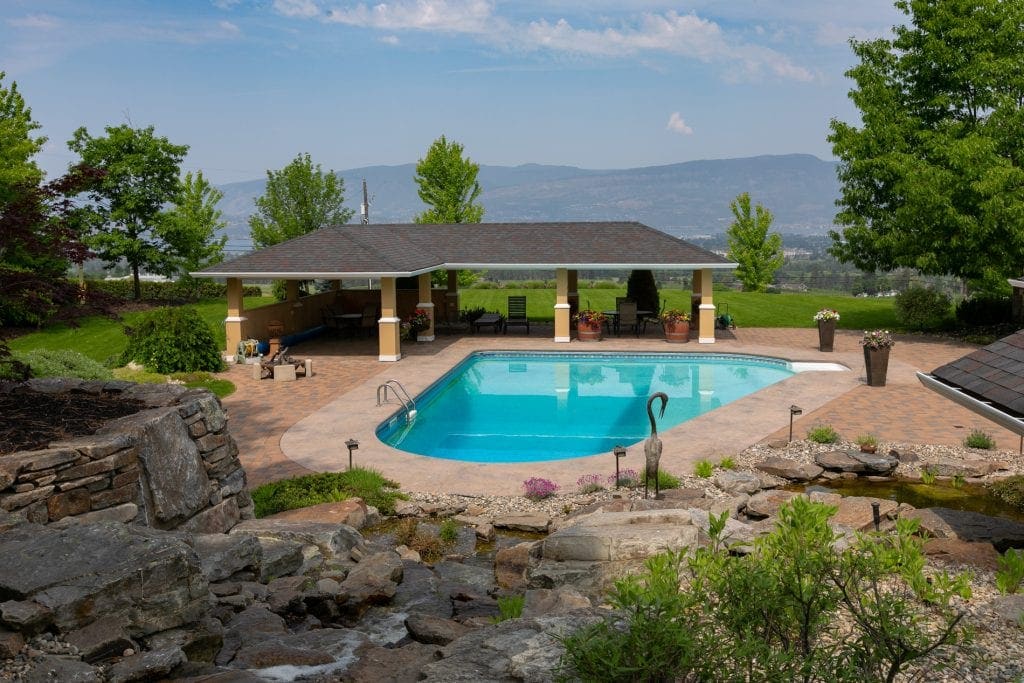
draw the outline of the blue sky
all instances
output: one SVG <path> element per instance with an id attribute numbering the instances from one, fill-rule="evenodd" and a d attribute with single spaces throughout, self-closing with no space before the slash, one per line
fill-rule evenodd
<path id="1" fill-rule="evenodd" d="M 106 125 L 155 126 L 157 133 L 191 148 L 185 168 L 200 169 L 216 183 L 258 178 L 306 151 L 326 169 L 415 162 L 441 133 L 463 143 L 472 160 L 487 164 L 549 163 L 598 168 L 623 168 L 703 159 L 800 152 L 831 158 L 826 138 L 830 117 L 856 121 L 843 74 L 854 62 L 846 39 L 879 37 L 903 19 L 888 0 L 699 0 L 684 2 L 632 0 L 390 0 L 384 4 L 335 0 L 5 0 L 0 5 L 0 70 L 17 83 L 50 141 L 38 161 L 50 173 L 62 171 L 73 158 L 65 143 L 79 125 L 98 135 Z"/>

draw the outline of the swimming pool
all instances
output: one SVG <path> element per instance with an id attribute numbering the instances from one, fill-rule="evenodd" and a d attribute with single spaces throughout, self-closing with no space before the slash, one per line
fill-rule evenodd
<path id="1" fill-rule="evenodd" d="M 651 430 L 645 404 L 650 393 L 662 391 L 670 397 L 664 417 L 657 420 L 660 432 L 796 374 L 790 363 L 777 359 L 726 354 L 662 353 L 632 354 L 608 353 L 474 352 L 416 397 L 418 415 L 409 423 L 401 410 L 377 427 L 377 438 L 395 448 L 424 456 L 487 463 L 544 461 L 574 458 L 609 452 L 617 445 L 629 446 L 645 439 Z"/>

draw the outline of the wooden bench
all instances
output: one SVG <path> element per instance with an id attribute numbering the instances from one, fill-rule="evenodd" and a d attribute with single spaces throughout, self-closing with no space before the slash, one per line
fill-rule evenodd
<path id="1" fill-rule="evenodd" d="M 478 333 L 482 327 L 491 326 L 496 334 L 501 329 L 502 321 L 500 314 L 494 313 L 485 313 L 475 320 L 472 324 L 473 329 L 475 333 Z"/>

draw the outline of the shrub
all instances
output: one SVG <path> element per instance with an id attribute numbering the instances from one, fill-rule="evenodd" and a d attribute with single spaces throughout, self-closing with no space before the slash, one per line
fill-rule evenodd
<path id="1" fill-rule="evenodd" d="M 31 377 L 62 377 L 77 378 L 87 380 L 97 380 L 112 379 L 113 373 L 101 364 L 75 351 L 69 350 L 55 350 L 39 349 L 30 351 L 15 353 L 14 358 L 30 367 Z"/>
<path id="2" fill-rule="evenodd" d="M 524 496 L 530 500 L 537 501 L 552 497 L 559 488 L 559 485 L 549 480 L 537 477 L 533 477 L 523 482 Z"/>
<path id="3" fill-rule="evenodd" d="M 1024 582 L 1024 550 L 1008 548 L 998 560 L 998 566 L 996 574 L 996 586 L 1001 593 L 1008 594 L 1016 593 Z"/>
<path id="4" fill-rule="evenodd" d="M 830 425 L 816 425 L 807 432 L 807 439 L 816 443 L 823 444 L 833 444 L 839 442 L 839 433 Z"/>
<path id="5" fill-rule="evenodd" d="M 175 282 L 139 282 L 143 301 L 175 303 L 194 302 L 202 300 L 226 298 L 227 289 L 226 284 L 203 278 L 184 278 Z M 133 284 L 130 278 L 125 280 L 88 280 L 87 285 L 89 290 L 103 293 L 112 298 L 127 301 L 133 300 L 134 296 Z M 262 289 L 258 286 L 244 286 L 243 297 L 262 296 Z"/>
<path id="6" fill-rule="evenodd" d="M 470 309 L 463 309 L 460 313 L 459 318 L 461 322 L 472 323 L 478 319 L 487 312 L 483 306 Z"/>
<path id="7" fill-rule="evenodd" d="M 989 450 L 994 449 L 996 445 L 995 441 L 990 435 L 983 431 L 975 428 L 963 441 L 963 445 L 968 448 L 973 448 Z"/>
<path id="8" fill-rule="evenodd" d="M 921 479 L 924 484 L 929 485 L 934 484 L 936 480 L 936 475 L 934 471 L 928 467 L 922 467 L 920 471 L 920 475 Z"/>
<path id="9" fill-rule="evenodd" d="M 439 537 L 442 542 L 447 545 L 454 544 L 458 539 L 458 525 L 452 518 L 447 518 L 441 524 L 439 530 Z"/>
<path id="10" fill-rule="evenodd" d="M 694 470 L 696 476 L 703 478 L 708 478 L 713 474 L 714 466 L 709 460 L 701 460 L 696 463 Z"/>
<path id="11" fill-rule="evenodd" d="M 121 357 L 121 364 L 136 361 L 151 370 L 166 374 L 174 372 L 205 371 L 216 372 L 225 369 L 218 344 L 211 329 L 195 309 L 187 307 L 167 308 L 155 310 L 142 316 L 135 328 L 125 327 L 128 343 Z"/>
<path id="12" fill-rule="evenodd" d="M 1024 512 L 1024 475 L 1016 475 L 991 484 L 990 489 L 991 493 L 1009 504 L 1014 506 Z"/>
<path id="13" fill-rule="evenodd" d="M 327 502 L 336 502 L 352 497 L 360 497 L 369 505 L 375 506 L 384 514 L 393 514 L 395 500 L 408 498 L 398 491 L 398 483 L 388 479 L 373 469 L 354 467 L 349 471 L 312 474 L 262 485 L 252 491 L 256 517 L 261 517 L 285 510 L 295 509 Z"/>
<path id="14" fill-rule="evenodd" d="M 525 597 L 521 595 L 508 595 L 506 596 L 499 596 L 497 600 L 499 615 L 491 618 L 493 623 L 499 623 L 510 619 L 521 618 L 525 601 Z"/>
<path id="15" fill-rule="evenodd" d="M 577 484 L 580 494 L 588 494 L 603 490 L 605 489 L 601 482 L 603 478 L 600 474 L 581 475 L 577 480 Z"/>
<path id="16" fill-rule="evenodd" d="M 951 301 L 949 296 L 932 288 L 913 285 L 895 297 L 895 309 L 898 320 L 909 329 L 918 330 L 932 330 L 941 328 L 948 320 L 950 313 Z"/>
<path id="17" fill-rule="evenodd" d="M 615 486 L 629 488 L 637 486 L 640 480 L 637 472 L 632 469 L 624 469 L 619 472 L 617 480 L 615 474 L 610 475 L 608 478 L 608 482 L 609 486 Z"/>
<path id="18" fill-rule="evenodd" d="M 657 479 L 658 489 L 662 490 L 679 488 L 681 484 L 681 480 L 677 477 L 663 470 L 659 469 L 657 473 Z M 654 482 L 649 480 L 648 485 L 653 487 Z"/>
<path id="19" fill-rule="evenodd" d="M 878 443 L 878 438 L 871 434 L 865 434 L 857 436 L 855 442 L 858 446 L 865 447 L 877 447 Z"/>
<path id="20" fill-rule="evenodd" d="M 956 306 L 955 314 L 957 322 L 963 326 L 979 326 L 996 325 L 1010 321 L 1012 307 L 1010 297 L 1002 296 L 978 296 L 962 300 Z"/>
<path id="21" fill-rule="evenodd" d="M 609 280 L 598 280 L 596 281 L 591 281 L 587 286 L 588 288 L 593 289 L 617 289 L 621 286 L 618 282 Z"/>
<path id="22" fill-rule="evenodd" d="M 719 462 L 719 467 L 724 470 L 734 470 L 737 466 L 736 461 L 732 457 L 726 456 Z"/>
<path id="23" fill-rule="evenodd" d="M 616 609 L 601 622 L 562 638 L 565 649 L 558 674 L 564 680 L 641 681 L 682 680 L 721 680 L 723 671 L 732 671 L 736 680 L 820 680 L 837 681 L 894 680 L 911 661 L 925 674 L 953 659 L 948 651 L 966 635 L 960 623 L 965 613 L 952 607 L 954 597 L 970 597 L 969 574 L 924 573 L 923 541 L 916 535 L 918 523 L 899 519 L 895 535 L 861 534 L 841 551 L 836 548 L 838 537 L 827 524 L 836 508 L 798 498 L 781 506 L 775 529 L 755 542 L 753 553 L 733 556 L 722 540 L 728 513 L 710 518 L 709 547 L 662 554 L 646 560 L 644 573 L 617 579 L 607 601 Z"/>

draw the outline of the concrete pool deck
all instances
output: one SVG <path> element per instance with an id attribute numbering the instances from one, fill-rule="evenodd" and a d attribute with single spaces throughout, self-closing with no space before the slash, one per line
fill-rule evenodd
<path id="1" fill-rule="evenodd" d="M 315 341 L 294 350 L 294 356 L 313 358 L 314 377 L 286 383 L 252 380 L 248 366 L 232 366 L 230 373 L 239 390 L 224 401 L 251 485 L 315 471 L 343 470 L 349 461 L 344 442 L 351 437 L 361 442 L 354 462 L 376 468 L 408 490 L 472 494 L 519 494 L 523 480 L 533 476 L 548 478 L 571 490 L 581 474 L 613 474 L 615 465 L 612 453 L 550 462 L 510 464 L 470 463 L 413 455 L 386 446 L 375 437 L 376 426 L 396 410 L 396 404 L 376 407 L 377 386 L 389 379 L 398 379 L 414 397 L 473 350 L 610 351 L 712 353 L 737 353 L 777 357 L 793 361 L 839 363 L 851 369 L 844 372 L 805 372 L 659 434 L 664 445 L 661 467 L 668 472 L 689 473 L 699 459 L 718 460 L 760 442 L 787 436 L 790 404 L 804 409 L 794 423 L 794 438 L 801 438 L 813 424 L 829 423 L 848 439 L 870 432 L 884 442 L 958 444 L 974 428 L 990 433 L 1002 449 L 1017 450 L 1018 437 L 922 387 L 913 372 L 930 370 L 977 348 L 940 338 L 899 337 L 891 355 L 887 387 L 866 387 L 859 331 L 838 331 L 834 353 L 819 353 L 815 329 L 739 329 L 726 333 L 715 345 L 668 344 L 655 332 L 639 339 L 628 336 L 607 338 L 599 343 L 556 344 L 539 329 L 534 335 L 493 335 L 439 336 L 436 342 L 403 346 L 405 358 L 397 363 L 378 363 L 374 340 Z M 620 466 L 640 471 L 643 466 L 643 443 L 631 446 Z"/>

